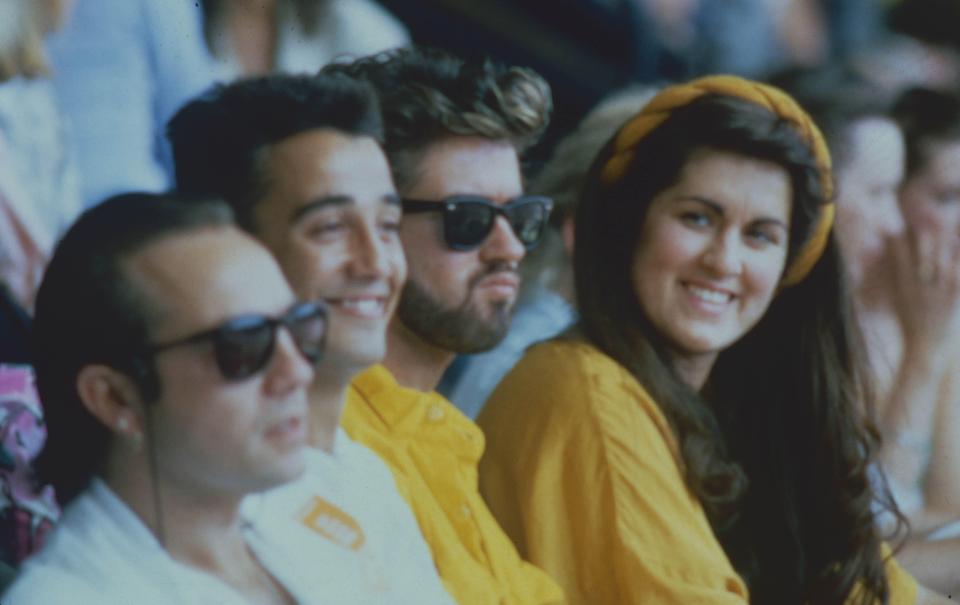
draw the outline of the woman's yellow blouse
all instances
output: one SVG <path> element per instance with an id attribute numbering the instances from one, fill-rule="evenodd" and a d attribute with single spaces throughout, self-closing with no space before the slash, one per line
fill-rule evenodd
<path id="1" fill-rule="evenodd" d="M 552 341 L 532 348 L 495 391 L 478 420 L 485 433 L 488 446 L 480 468 L 480 489 L 498 521 L 518 546 L 522 557 L 544 569 L 562 585 L 570 605 L 629 605 L 747 604 L 748 591 L 714 536 L 700 504 L 687 489 L 681 475 L 674 436 L 663 414 L 636 380 L 623 367 L 587 343 L 572 341 Z M 914 605 L 917 584 L 890 559 L 888 570 L 894 605 Z"/>

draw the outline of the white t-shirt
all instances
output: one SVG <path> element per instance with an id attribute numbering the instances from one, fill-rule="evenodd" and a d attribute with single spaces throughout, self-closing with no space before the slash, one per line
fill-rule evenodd
<path id="1" fill-rule="evenodd" d="M 444 588 L 412 511 L 400 495 L 391 472 L 375 454 L 338 429 L 332 454 L 312 448 L 307 449 L 307 471 L 299 480 L 264 493 L 248 497 L 243 506 L 243 514 L 253 525 L 256 535 L 270 542 L 297 566 L 296 575 L 306 577 L 309 585 L 323 590 L 325 601 L 338 604 L 429 605 L 453 605 L 454 601 Z"/>
<path id="2" fill-rule="evenodd" d="M 215 577 L 178 562 L 171 558 L 139 518 L 100 479 L 94 479 L 89 488 L 69 505 L 41 551 L 29 559 L 10 588 L 0 600 L 5 605 L 48 605 L 56 603 L 95 603 L 99 605 L 194 605 L 248 605 L 249 601 L 232 587 Z M 244 530 L 249 545 L 260 562 L 299 604 L 330 603 L 326 598 L 290 573 L 291 566 L 281 553 L 270 548 L 268 542 L 260 539 L 251 527 Z"/>

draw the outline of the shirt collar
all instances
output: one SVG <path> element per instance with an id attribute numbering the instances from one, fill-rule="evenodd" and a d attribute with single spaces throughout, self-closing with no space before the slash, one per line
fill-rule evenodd
<path id="1" fill-rule="evenodd" d="M 394 428 L 423 407 L 431 397 L 439 397 L 435 392 L 428 393 L 405 387 L 399 384 L 391 372 L 382 364 L 378 364 L 369 368 L 357 376 L 351 383 L 351 387 L 382 421 L 389 428 Z"/>

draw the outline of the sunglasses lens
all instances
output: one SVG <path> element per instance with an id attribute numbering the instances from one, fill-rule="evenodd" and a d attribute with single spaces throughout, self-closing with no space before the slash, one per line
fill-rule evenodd
<path id="1" fill-rule="evenodd" d="M 506 209 L 511 225 L 518 239 L 528 249 L 532 248 L 539 242 L 549 215 L 548 206 L 543 202 L 532 200 L 519 203 Z"/>
<path id="2" fill-rule="evenodd" d="M 321 360 L 325 346 L 325 338 L 327 330 L 327 315 L 326 308 L 316 303 L 305 303 L 294 308 L 289 315 L 285 323 L 299 349 L 308 360 L 315 364 Z"/>
<path id="3" fill-rule="evenodd" d="M 217 362 L 223 376 L 229 380 L 239 380 L 252 376 L 262 369 L 272 355 L 275 339 L 275 327 L 265 318 L 240 318 L 220 328 L 215 338 L 215 353 Z"/>
<path id="4" fill-rule="evenodd" d="M 452 249 L 465 250 L 475 247 L 483 242 L 492 229 L 495 216 L 494 209 L 484 202 L 480 201 L 461 201 L 448 205 L 444 215 L 445 238 Z"/>

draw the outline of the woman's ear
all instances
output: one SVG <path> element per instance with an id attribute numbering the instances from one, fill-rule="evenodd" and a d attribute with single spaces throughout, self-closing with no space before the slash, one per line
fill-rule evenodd
<path id="1" fill-rule="evenodd" d="M 76 388 L 81 400 L 88 411 L 110 430 L 122 438 L 139 443 L 144 433 L 143 401 L 138 386 L 132 378 L 108 365 L 92 364 L 82 368 L 76 378 Z"/>

